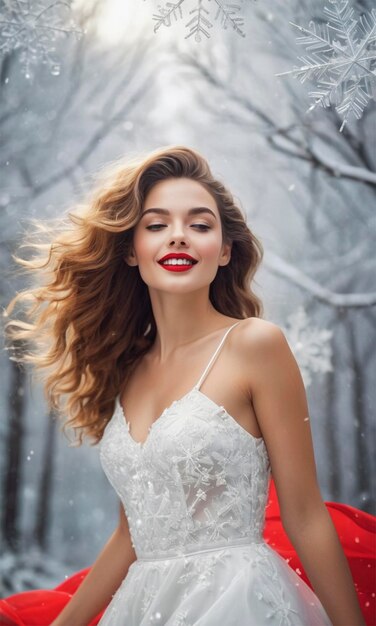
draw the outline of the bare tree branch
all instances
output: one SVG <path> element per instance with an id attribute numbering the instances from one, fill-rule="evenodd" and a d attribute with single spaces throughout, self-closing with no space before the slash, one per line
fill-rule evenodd
<path id="1" fill-rule="evenodd" d="M 264 265 L 269 271 L 286 279 L 313 295 L 319 300 L 336 308 L 360 308 L 372 306 L 376 305 L 376 292 L 366 293 L 335 293 L 323 286 L 296 267 L 290 264 L 279 256 L 271 251 L 265 251 L 264 256 Z"/>

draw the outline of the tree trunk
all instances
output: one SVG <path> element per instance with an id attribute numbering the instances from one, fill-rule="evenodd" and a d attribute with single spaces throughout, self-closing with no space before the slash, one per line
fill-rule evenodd
<path id="1" fill-rule="evenodd" d="M 56 422 L 53 418 L 53 411 L 48 414 L 47 432 L 43 459 L 42 471 L 38 493 L 38 500 L 36 512 L 36 518 L 34 534 L 35 541 L 42 550 L 47 550 L 47 535 L 50 524 L 52 493 L 53 473 L 54 469 L 55 431 Z"/>
<path id="2" fill-rule="evenodd" d="M 2 532 L 5 543 L 15 552 L 19 551 L 20 545 L 20 531 L 19 527 L 20 507 L 20 498 L 22 455 L 23 441 L 25 433 L 24 420 L 24 392 L 25 371 L 20 365 L 11 360 L 11 371 L 10 390 L 8 398 L 8 404 L 9 426 L 5 452 L 6 457 L 3 484 L 4 503 L 1 523 L 2 525 Z"/>

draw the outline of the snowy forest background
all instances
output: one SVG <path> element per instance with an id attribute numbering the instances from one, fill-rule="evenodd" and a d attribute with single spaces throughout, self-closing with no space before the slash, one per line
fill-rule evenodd
<path id="1" fill-rule="evenodd" d="M 3 310 L 15 292 L 27 285 L 24 278 L 14 276 L 15 265 L 11 255 L 16 253 L 30 218 L 54 217 L 71 208 L 91 185 L 97 170 L 116 158 L 174 143 L 186 144 L 204 153 L 215 173 L 233 192 L 265 250 L 264 262 L 256 277 L 255 289 L 264 301 L 265 317 L 283 327 L 301 368 L 307 390 L 319 481 L 324 500 L 346 503 L 375 514 L 376 298 L 375 276 L 376 100 L 368 102 L 359 120 L 351 119 L 340 133 L 342 119 L 338 109 L 318 107 L 308 115 L 310 83 L 301 84 L 294 76 L 275 76 L 299 65 L 298 56 L 303 54 L 291 22 L 307 26 L 311 19 L 323 25 L 329 0 L 245 1 L 242 7 L 244 37 L 230 27 L 221 29 L 220 18 L 205 17 L 212 23 L 198 42 L 186 26 L 197 3 L 186 1 L 169 27 L 154 20 L 159 2 L 135 0 L 82 0 L 72 3 L 1 1 L 0 84 L 1 173 L 0 194 L 1 279 L 0 296 Z M 118 522 L 118 501 L 100 466 L 97 447 L 70 448 L 46 409 L 42 389 L 30 383 L 30 374 L 16 366 L 5 349 L 1 350 L 0 407 L 0 494 L 1 520 L 0 595 L 40 587 L 51 587 L 94 560 Z M 359 14 L 372 10 L 373 0 L 350 3 Z M 33 4 L 35 15 L 50 7 L 39 21 L 21 20 Z"/>

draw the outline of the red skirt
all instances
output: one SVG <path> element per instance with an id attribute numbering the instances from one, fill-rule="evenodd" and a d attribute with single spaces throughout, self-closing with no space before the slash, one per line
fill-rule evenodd
<path id="1" fill-rule="evenodd" d="M 375 558 L 376 554 L 376 517 L 349 505 L 332 502 L 325 502 L 338 534 L 342 547 L 347 558 L 354 582 L 362 612 L 367 626 L 376 626 L 375 596 L 376 592 Z M 0 626 L 49 626 L 65 606 L 90 570 L 90 567 L 76 573 L 53 589 L 28 591 L 12 595 L 0 601 Z M 311 588 L 312 588 L 300 561 L 282 526 L 278 502 L 273 480 L 271 480 L 265 523 L 264 540 L 277 551 Z M 99 621 L 106 607 L 104 608 L 88 626 L 95 626 Z"/>

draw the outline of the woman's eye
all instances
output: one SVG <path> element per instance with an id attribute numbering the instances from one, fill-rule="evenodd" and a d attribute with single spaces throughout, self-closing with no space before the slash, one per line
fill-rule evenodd
<path id="1" fill-rule="evenodd" d="M 207 225 L 201 224 L 195 224 L 192 226 L 196 226 L 200 228 L 200 229 L 209 230 L 211 227 Z"/>
<path id="2" fill-rule="evenodd" d="M 153 224 L 155 225 L 150 225 L 146 227 L 146 229 L 151 230 L 155 228 L 157 228 L 164 225 L 160 224 Z"/>
<path id="3" fill-rule="evenodd" d="M 193 224 L 192 226 L 198 227 L 201 231 L 201 229 L 205 230 L 209 230 L 211 227 L 207 225 L 203 224 Z M 147 229 L 152 230 L 156 228 L 162 227 L 166 225 L 162 224 L 154 224 L 146 227 Z"/>

